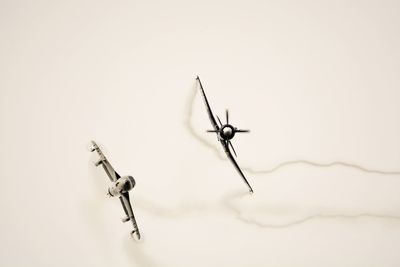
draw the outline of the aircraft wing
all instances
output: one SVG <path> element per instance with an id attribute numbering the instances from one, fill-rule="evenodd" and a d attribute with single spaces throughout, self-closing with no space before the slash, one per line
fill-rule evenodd
<path id="1" fill-rule="evenodd" d="M 202 94 L 204 102 L 206 106 L 209 118 L 213 127 L 215 131 L 219 131 L 220 127 L 218 125 L 217 121 L 216 121 L 211 109 L 211 108 L 208 101 L 200 80 L 199 76 L 198 75 L 196 79 L 198 80 Z"/>
<path id="2" fill-rule="evenodd" d="M 120 176 L 114 169 L 102 152 L 100 148 L 98 146 L 93 140 L 92 142 L 92 151 L 96 151 L 98 154 L 100 158 L 98 162 L 95 165 L 97 166 L 101 164 L 102 165 L 110 180 L 113 182 L 119 179 L 120 177 Z"/>
<path id="3" fill-rule="evenodd" d="M 243 173 L 242 171 L 235 160 L 230 150 L 229 144 L 227 141 L 221 140 L 220 141 L 223 147 L 225 152 L 229 159 L 232 163 L 238 172 L 241 176 L 242 178 L 249 188 L 249 190 L 252 194 L 253 192 L 253 190 Z"/>
<path id="4" fill-rule="evenodd" d="M 124 193 L 119 197 L 124 210 L 127 217 L 127 219 L 131 221 L 134 229 L 131 233 L 131 234 L 136 233 L 136 234 L 139 240 L 141 237 L 137 224 L 136 220 L 134 216 L 132 208 L 130 203 L 129 194 L 127 191 L 126 193 Z"/>

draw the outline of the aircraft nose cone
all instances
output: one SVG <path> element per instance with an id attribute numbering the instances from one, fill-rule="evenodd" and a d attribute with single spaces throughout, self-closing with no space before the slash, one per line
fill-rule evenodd
<path id="1" fill-rule="evenodd" d="M 129 180 L 125 180 L 127 181 L 124 181 L 123 186 L 123 190 L 125 191 L 129 191 L 132 187 L 132 186 Z"/>
<path id="2" fill-rule="evenodd" d="M 232 129 L 228 127 L 227 127 L 223 129 L 223 132 L 225 136 L 230 136 L 232 133 Z"/>
<path id="3" fill-rule="evenodd" d="M 229 126 L 225 127 L 222 130 L 222 134 L 224 138 L 225 139 L 229 140 L 230 139 L 234 136 L 234 132 L 232 127 L 227 127 Z"/>

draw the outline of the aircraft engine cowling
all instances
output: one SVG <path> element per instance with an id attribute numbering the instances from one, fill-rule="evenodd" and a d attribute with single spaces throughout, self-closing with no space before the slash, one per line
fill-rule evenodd
<path id="1" fill-rule="evenodd" d="M 108 189 L 108 195 L 112 196 L 113 197 L 121 195 L 123 193 L 130 191 L 135 185 L 135 181 L 133 177 L 131 176 L 126 176 L 122 177 L 113 183 Z"/>

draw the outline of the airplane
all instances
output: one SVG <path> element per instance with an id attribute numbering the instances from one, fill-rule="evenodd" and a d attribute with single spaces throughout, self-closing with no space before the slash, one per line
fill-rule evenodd
<path id="1" fill-rule="evenodd" d="M 96 167 L 102 165 L 112 184 L 108 189 L 107 195 L 110 197 L 114 197 L 118 196 L 125 212 L 126 216 L 122 221 L 123 222 L 131 221 L 134 229 L 131 233 L 132 236 L 135 233 L 139 241 L 141 237 L 130 202 L 129 195 L 129 191 L 136 185 L 134 178 L 131 176 L 125 176 L 121 177 L 114 169 L 102 152 L 98 145 L 93 141 L 90 142 L 92 143 L 91 152 L 96 151 L 100 158 L 95 164 Z"/>
<path id="2" fill-rule="evenodd" d="M 250 192 L 253 193 L 253 190 L 234 158 L 231 152 L 230 147 L 237 158 L 237 155 L 233 146 L 231 140 L 235 135 L 237 133 L 247 133 L 251 131 L 239 129 L 229 124 L 229 112 L 230 111 L 226 110 L 226 123 L 222 125 L 222 123 L 218 116 L 216 116 L 218 120 L 219 124 L 217 122 L 213 114 L 205 93 L 201 81 L 198 75 L 196 79 L 199 83 L 205 105 L 208 113 L 209 118 L 213 127 L 213 130 L 207 130 L 207 132 L 213 132 L 217 134 L 217 139 L 221 144 L 227 156 L 234 166 L 248 187 Z"/>

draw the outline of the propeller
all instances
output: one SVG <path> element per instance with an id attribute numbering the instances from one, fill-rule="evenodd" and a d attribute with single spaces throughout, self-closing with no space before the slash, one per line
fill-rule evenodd
<path id="1" fill-rule="evenodd" d="M 245 130 L 234 128 L 235 133 L 239 132 L 240 133 L 247 133 L 251 131 L 249 130 Z M 229 124 L 229 111 L 227 108 L 225 112 L 226 118 L 226 124 Z"/>
<path id="2" fill-rule="evenodd" d="M 250 130 L 246 130 L 234 128 L 235 129 L 233 129 L 235 133 L 246 133 L 250 132 Z M 225 111 L 226 120 L 226 124 L 230 125 L 229 124 L 229 111 L 227 108 Z M 232 141 L 228 141 L 228 145 L 232 148 L 232 150 L 234 153 L 237 158 L 236 150 L 235 152 L 235 150 L 231 142 Z M 211 132 L 216 133 L 220 132 L 221 129 L 219 130 L 207 130 L 207 132 Z M 216 116 L 219 123 L 222 129 L 222 127 L 223 125 L 219 117 L 217 116 Z"/>

